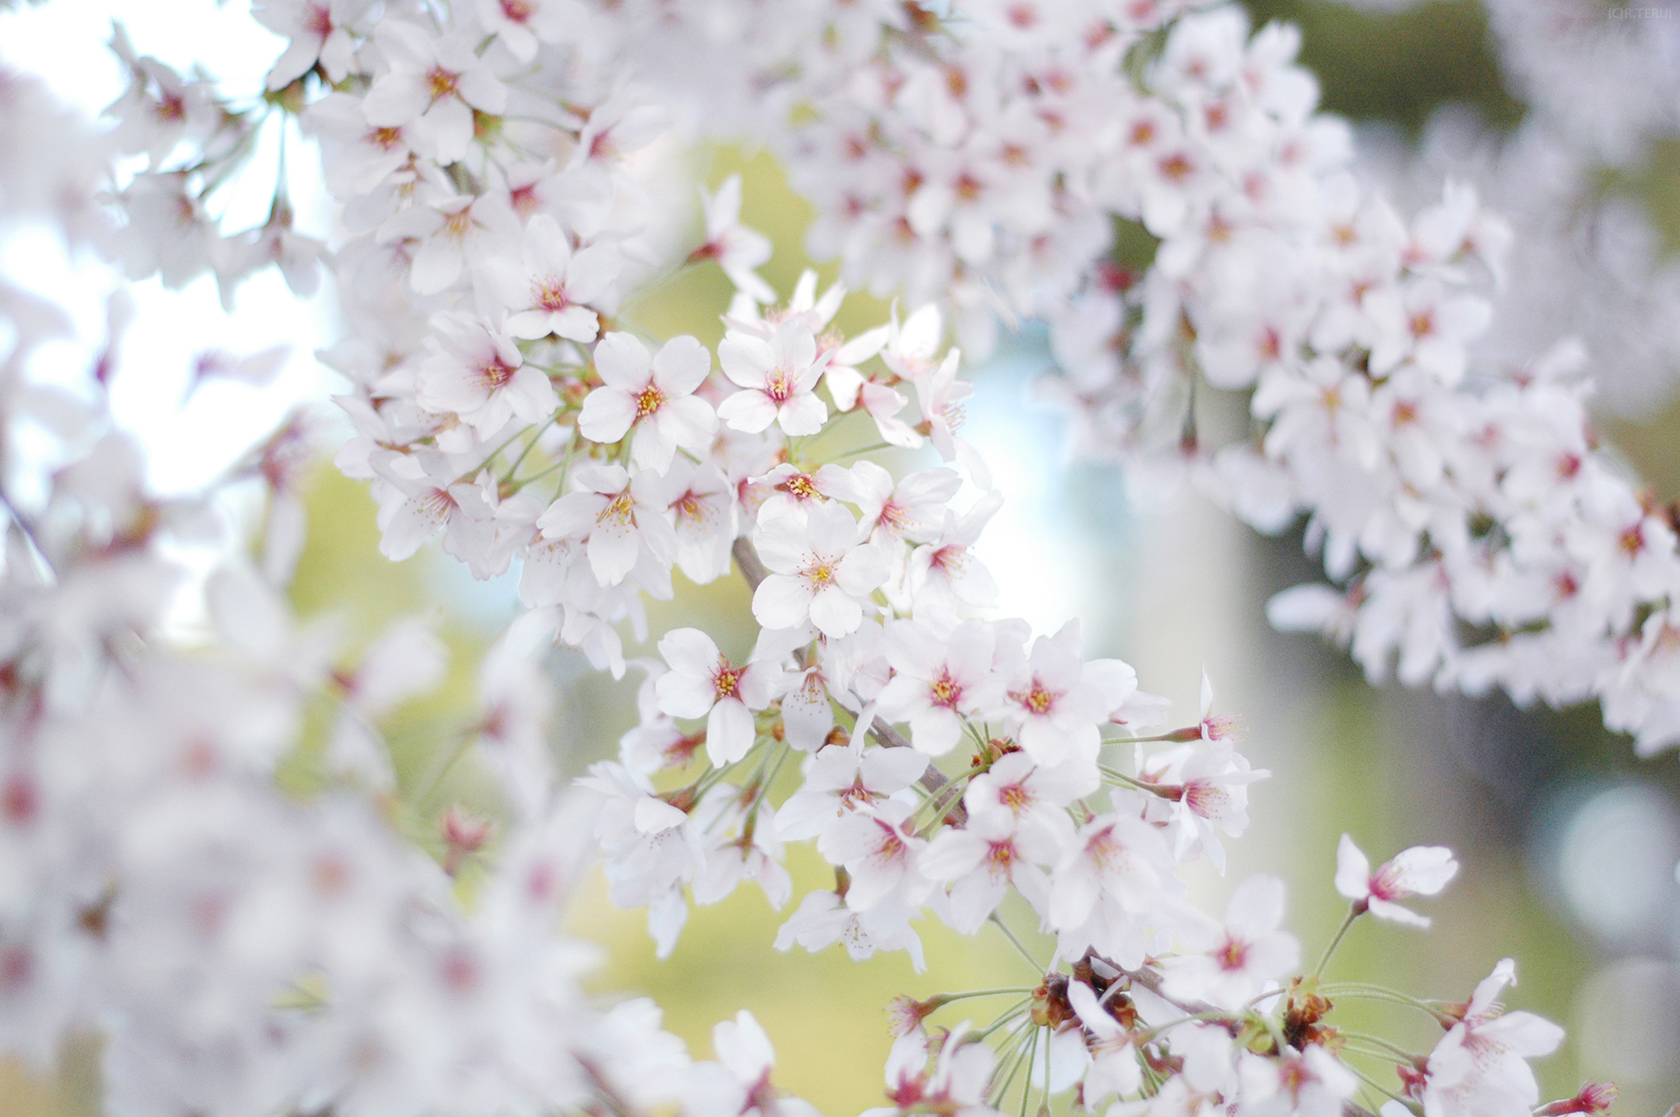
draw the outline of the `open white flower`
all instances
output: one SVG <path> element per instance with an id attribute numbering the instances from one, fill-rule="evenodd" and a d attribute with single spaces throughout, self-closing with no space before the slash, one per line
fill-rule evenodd
<path id="1" fill-rule="evenodd" d="M 858 542 L 858 525 L 849 512 L 835 502 L 813 506 L 803 519 L 791 513 L 761 521 L 752 538 L 764 565 L 772 572 L 754 592 L 753 614 L 766 629 L 786 629 L 810 622 L 824 635 L 835 639 L 853 633 L 861 624 L 868 595 L 886 580 L 890 568 L 885 553 L 873 544 Z"/>
<path id="2" fill-rule="evenodd" d="M 1444 847 L 1410 847 L 1372 872 L 1368 859 L 1345 833 L 1339 842 L 1335 886 L 1339 893 L 1380 918 L 1427 928 L 1431 920 L 1393 902 L 1415 895 L 1433 895 L 1439 893 L 1456 875 L 1459 867 L 1450 850 Z"/>
<path id="3" fill-rule="evenodd" d="M 717 423 L 711 406 L 693 394 L 711 370 L 710 356 L 699 342 L 687 335 L 671 339 L 653 356 L 637 338 L 625 333 L 608 333 L 595 349 L 596 367 L 604 383 L 586 398 L 578 419 L 578 431 L 594 442 L 613 443 L 633 428 L 632 457 L 638 466 L 663 472 L 669 469 L 677 447 L 700 452 L 708 447 Z"/>
<path id="4" fill-rule="evenodd" d="M 599 323 L 597 313 L 588 305 L 604 294 L 619 274 L 620 260 L 617 251 L 609 245 L 596 243 L 574 251 L 571 242 L 554 217 L 542 212 L 527 221 L 522 238 L 522 254 L 517 264 L 509 255 L 499 254 L 486 261 L 482 270 L 489 296 L 510 312 L 505 329 L 517 338 L 534 339 L 553 335 L 577 342 L 594 341 Z"/>
<path id="5" fill-rule="evenodd" d="M 709 636 L 695 628 L 681 628 L 668 633 L 659 643 L 659 651 L 672 669 L 654 683 L 659 709 L 674 717 L 707 718 L 707 753 L 715 767 L 742 759 L 751 748 L 755 737 L 753 712 L 767 707 L 780 690 L 781 673 L 773 663 L 752 661 L 740 666 L 732 665 Z"/>
<path id="6" fill-rule="evenodd" d="M 739 223 L 742 183 L 739 175 L 731 175 L 719 188 L 715 195 L 702 191 L 702 201 L 706 230 L 706 242 L 691 254 L 690 260 L 712 259 L 716 261 L 736 288 L 757 303 L 766 304 L 775 301 L 775 292 L 754 270 L 770 259 L 772 252 L 770 241 L 762 234 Z"/>
<path id="7" fill-rule="evenodd" d="M 616 586 L 639 567 L 644 585 L 650 576 L 667 584 L 676 545 L 674 530 L 666 517 L 671 498 L 669 481 L 645 470 L 633 476 L 618 465 L 580 467 L 574 478 L 578 489 L 554 502 L 535 523 L 548 540 L 583 539 L 591 568 L 601 586 Z"/>
<path id="8" fill-rule="evenodd" d="M 1281 978 L 1299 964 L 1300 950 L 1297 938 L 1280 928 L 1284 910 L 1284 882 L 1272 876 L 1254 876 L 1243 881 L 1233 892 L 1227 906 L 1224 927 L 1208 932 L 1198 951 L 1165 959 L 1166 990 L 1176 998 L 1205 1001 L 1235 1011 L 1250 1001 L 1267 980 Z"/>
<path id="9" fill-rule="evenodd" d="M 424 149 L 446 165 L 464 158 L 475 137 L 475 110 L 496 115 L 504 110 L 509 92 L 487 63 L 475 53 L 473 39 L 464 31 L 435 38 L 419 25 L 393 19 L 380 23 L 375 37 L 389 69 L 375 78 L 362 104 L 369 123 L 381 127 L 410 127 Z"/>
<path id="10" fill-rule="evenodd" d="M 1527 1060 L 1551 1054 L 1563 1040 L 1563 1028 L 1526 1011 L 1505 1012 L 1497 999 L 1507 984 L 1515 984 L 1515 968 L 1512 959 L 1501 959 L 1493 973 L 1478 984 L 1459 1021 L 1445 1034 L 1428 1057 L 1421 1095 L 1425 1117 L 1470 1117 L 1483 1114 L 1531 1112 L 1539 1100 L 1539 1088 Z"/>
<path id="11" fill-rule="evenodd" d="M 808 325 L 798 318 L 783 322 L 767 340 L 738 331 L 731 331 L 718 346 L 718 358 L 726 376 L 741 389 L 723 401 L 717 413 L 732 429 L 755 434 L 777 423 L 788 436 L 812 435 L 821 430 L 827 418 L 827 408 L 814 391 L 831 354 L 819 352 L 814 335 Z"/>
<path id="12" fill-rule="evenodd" d="M 481 322 L 449 314 L 434 321 L 435 334 L 428 341 L 433 353 L 422 367 L 417 393 L 420 403 L 436 412 L 454 412 L 488 438 L 515 416 L 528 423 L 539 423 L 550 417 L 558 402 L 549 378 L 539 369 L 526 365 L 516 343 L 504 333 L 490 331 Z"/>

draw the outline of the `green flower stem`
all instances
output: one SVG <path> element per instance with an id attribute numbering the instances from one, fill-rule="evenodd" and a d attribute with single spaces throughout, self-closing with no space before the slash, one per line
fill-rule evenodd
<path id="1" fill-rule="evenodd" d="M 1314 978 L 1320 976 L 1349 929 L 1355 921 L 1365 911 L 1358 904 L 1350 905 L 1349 913 L 1312 972 Z"/>

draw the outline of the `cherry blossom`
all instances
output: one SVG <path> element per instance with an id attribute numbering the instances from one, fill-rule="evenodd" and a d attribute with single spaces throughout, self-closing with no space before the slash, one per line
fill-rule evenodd
<path id="1" fill-rule="evenodd" d="M 696 629 L 676 629 L 660 640 L 659 649 L 672 670 L 655 680 L 660 710 L 677 717 L 707 717 L 706 747 L 713 764 L 720 766 L 744 758 L 754 740 L 753 712 L 765 708 L 776 695 L 780 682 L 777 671 L 767 664 L 750 662 L 737 668 L 722 655 L 710 637 Z"/>
<path id="2" fill-rule="evenodd" d="M 483 267 L 484 281 L 498 303 L 510 310 L 505 329 L 516 337 L 531 339 L 555 335 L 576 342 L 594 341 L 600 320 L 591 304 L 606 293 L 619 272 L 620 261 L 610 245 L 597 243 L 574 251 L 567 236 L 553 216 L 539 212 L 525 224 L 520 265 L 499 256 L 487 260 Z"/>
<path id="3" fill-rule="evenodd" d="M 753 615 L 767 628 L 788 628 L 808 622 L 829 637 L 841 637 L 856 631 L 864 617 L 864 600 L 888 575 L 886 556 L 874 544 L 858 542 L 858 525 L 851 515 L 838 505 L 828 504 L 812 508 L 804 519 L 790 514 L 762 521 L 754 533 L 754 544 L 771 573 L 753 595 Z"/>
<path id="4" fill-rule="evenodd" d="M 1436 895 L 1457 875 L 1458 865 L 1450 850 L 1443 847 L 1411 847 L 1372 871 L 1366 857 L 1345 833 L 1338 846 L 1335 885 L 1341 895 L 1353 901 L 1356 909 L 1369 911 L 1380 918 L 1427 928 L 1431 920 L 1393 902 L 1415 895 Z"/>
<path id="5" fill-rule="evenodd" d="M 363 102 L 368 122 L 377 127 L 411 128 L 419 144 L 443 163 L 455 162 L 465 156 L 474 136 L 474 110 L 494 114 L 502 112 L 507 102 L 507 89 L 461 33 L 445 38 L 435 38 L 417 25 L 393 19 L 380 23 L 375 38 L 390 69 L 375 79 Z"/>
<path id="6" fill-rule="evenodd" d="M 1459 1021 L 1451 1027 L 1429 1055 L 1419 1091 L 1424 1113 L 1432 1117 L 1489 1112 L 1531 1111 L 1539 1101 L 1539 1089 L 1527 1060 L 1551 1054 L 1563 1040 L 1563 1029 L 1526 1011 L 1506 1012 L 1496 999 L 1504 988 L 1515 981 L 1514 962 L 1505 958 L 1478 984 Z"/>
<path id="7" fill-rule="evenodd" d="M 319 65 L 331 83 L 342 82 L 355 63 L 355 43 L 348 29 L 367 6 L 366 0 L 266 0 L 253 4 L 252 17 L 276 33 L 291 39 L 290 47 L 275 63 L 268 76 L 267 87 L 271 90 L 280 90 Z"/>
<path id="8" fill-rule="evenodd" d="M 1265 982 L 1282 978 L 1299 965 L 1300 947 L 1293 935 L 1278 929 L 1283 917 L 1283 883 L 1275 877 L 1255 876 L 1242 882 L 1228 901 L 1224 928 L 1207 937 L 1211 940 L 1202 952 L 1177 956 L 1166 965 L 1166 990 L 1185 1000 L 1206 1001 L 1233 1010 L 1248 1002 Z"/>
<path id="9" fill-rule="evenodd" d="M 755 273 L 771 257 L 771 243 L 761 234 L 739 224 L 742 195 L 741 177 L 733 174 L 723 182 L 715 194 L 702 193 L 706 238 L 704 244 L 691 254 L 691 260 L 714 259 L 735 286 L 758 303 L 769 303 L 775 300 L 774 290 Z"/>
<path id="10" fill-rule="evenodd" d="M 776 423 L 787 436 L 816 434 L 827 418 L 827 408 L 815 394 L 815 387 L 831 354 L 819 352 L 811 329 L 798 319 L 792 319 L 779 326 L 768 340 L 732 331 L 719 346 L 717 358 L 727 378 L 741 389 L 719 405 L 718 416 L 733 429 L 755 434 Z"/>
<path id="11" fill-rule="evenodd" d="M 879 697 L 882 713 L 894 721 L 909 721 L 913 746 L 934 757 L 949 752 L 959 741 L 965 719 L 981 720 L 1001 707 L 1005 682 L 996 669 L 993 628 L 974 620 L 958 627 L 947 641 L 940 641 L 922 627 L 897 620 L 888 625 L 889 659 L 895 673 Z"/>
<path id="12" fill-rule="evenodd" d="M 683 336 L 666 343 L 656 355 L 650 355 L 643 343 L 628 334 L 616 333 L 605 335 L 595 349 L 595 363 L 604 383 L 587 397 L 578 418 L 578 431 L 595 442 L 610 443 L 619 440 L 634 426 L 631 454 L 638 467 L 667 472 L 678 447 L 699 452 L 708 446 L 717 421 L 711 406 L 692 394 L 710 372 L 710 357 L 694 338 Z"/>
<path id="13" fill-rule="evenodd" d="M 455 316 L 434 322 L 433 354 L 423 365 L 416 384 L 419 402 L 440 412 L 455 412 L 485 436 L 501 430 L 515 416 L 527 423 L 540 422 L 553 412 L 558 401 L 548 378 L 535 367 L 526 365 L 514 340 L 504 333 L 487 331 L 481 323 Z"/>
<path id="14" fill-rule="evenodd" d="M 867 748 L 861 736 L 847 743 L 824 746 L 804 763 L 804 785 L 786 800 L 775 816 L 778 831 L 789 840 L 814 837 L 824 832 L 835 818 L 896 796 L 912 785 L 926 769 L 926 759 L 909 749 Z"/>
<path id="15" fill-rule="evenodd" d="M 101 1070 L 111 1111 L 503 1111 L 811 1115 L 774 1085 L 770 1038 L 745 1012 L 713 1031 L 714 1062 L 692 1062 L 646 1000 L 603 1009 L 577 988 L 587 949 L 561 931 L 561 907 L 591 860 L 602 862 L 612 903 L 643 908 L 659 955 L 673 952 L 690 910 L 755 884 L 777 909 L 794 897 L 786 843 L 811 840 L 834 873 L 799 901 L 775 945 L 923 954 L 913 922 L 930 911 L 962 933 L 1008 935 L 1023 910 L 1056 940 L 1032 986 L 901 1000 L 884 1112 L 989 1115 L 1035 1095 L 1127 1113 L 1341 1114 L 1361 1106 L 1339 1015 L 1299 964 L 1275 877 L 1245 880 L 1218 921 L 1193 906 L 1187 881 L 1247 827 L 1252 768 L 1205 675 L 1194 725 L 1114 748 L 1164 718 L 1127 663 L 1086 658 L 1076 621 L 1049 635 L 987 613 L 998 592 L 976 544 L 1003 499 L 963 428 L 964 362 L 1026 318 L 1050 319 L 1056 398 L 1078 410 L 1081 445 L 1113 459 L 1159 460 L 1270 531 L 1302 516 L 1334 582 L 1277 600 L 1278 617 L 1343 633 L 1368 673 L 1564 700 L 1593 696 L 1649 750 L 1679 738 L 1673 531 L 1589 437 L 1569 351 L 1494 376 L 1475 351 L 1507 232 L 1472 191 L 1454 187 L 1411 217 L 1356 184 L 1346 127 L 1319 114 L 1290 29 L 1250 30 L 1235 6 L 964 1 L 936 7 L 815 3 L 763 16 L 731 3 L 483 3 L 447 6 L 269 3 L 264 15 L 290 37 L 260 110 L 114 42 L 131 77 L 113 142 L 149 158 L 116 168 L 90 128 L 40 129 L 37 111 L 0 113 L 0 204 L 51 220 L 142 274 L 176 286 L 209 269 L 226 293 L 270 263 L 301 289 L 327 261 L 346 336 L 322 355 L 345 378 L 343 470 L 372 484 L 384 552 L 407 558 L 433 538 L 479 578 L 520 566 L 520 609 L 478 668 L 479 692 L 418 791 L 379 722 L 440 684 L 442 649 L 425 625 L 401 622 L 349 657 L 329 629 L 291 619 L 282 590 L 299 544 L 284 430 L 201 494 L 154 496 L 135 439 L 110 424 L 110 353 L 89 355 L 73 408 L 32 383 L 0 385 L 6 543 L 0 586 L 0 1046 L 45 1061 L 71 1032 L 106 1020 Z M 676 117 L 709 140 L 761 138 L 818 212 L 811 246 L 838 255 L 847 285 L 802 276 L 785 304 L 756 271 L 771 253 L 734 178 L 703 200 L 706 240 L 686 263 L 715 259 L 737 289 L 718 347 L 660 335 L 662 278 L 683 268 L 667 123 Z M 1503 963 L 1400 1077 L 1425 1115 L 1537 1106 L 1529 1060 L 1557 1047 L 1554 1026 L 1493 1004 L 1511 971 Z M 555 643 L 616 676 L 638 667 L 637 724 L 573 788 L 554 767 L 545 735 Z M 237 228 L 221 191 L 300 110 L 320 143 L 336 227 L 297 229 L 282 185 L 262 225 Z M 1422 922 L 1395 901 L 1442 889 L 1458 866 L 1444 848 L 1411 849 L 1374 871 L 1344 836 L 1334 884 L 1360 914 Z M 761 632 L 744 665 L 645 603 L 687 593 L 672 568 L 698 583 L 745 580 Z M 0 280 L 0 365 L 23 369 L 74 322 Z M 1194 393 L 1254 386 L 1252 435 L 1222 448 L 1196 426 Z M 894 447 L 930 442 L 946 464 L 896 473 L 849 437 L 873 424 Z M 225 489 L 248 482 L 269 509 L 260 576 Z M 1118 228 L 1160 238 L 1153 265 L 1129 275 L 1107 258 Z M 848 340 L 847 286 L 906 303 Z M 1014 996 L 985 1031 L 934 1012 Z M 40 461 L 11 449 L 19 421 L 56 443 Z M 298 755 L 319 763 L 319 791 L 277 781 Z M 169 616 L 172 594 L 209 618 L 188 638 Z M 1603 1094 L 1586 1091 L 1540 1112 L 1594 1112 Z M 217 551 L 208 580 L 179 559 L 189 546 Z M 12 186 L 39 165 L 70 186 Z M 101 238 L 105 187 L 121 228 Z M 0 106 L 30 105 L 5 76 Z"/>
<path id="16" fill-rule="evenodd" d="M 846 813 L 826 829 L 818 839 L 818 849 L 831 863 L 844 866 L 852 878 L 846 901 L 848 908 L 862 913 L 889 901 L 896 906 L 918 905 L 933 887 L 920 868 L 920 853 L 927 843 L 904 829 L 911 809 L 906 805 L 889 799 L 868 808 Z"/>
<path id="17" fill-rule="evenodd" d="M 578 489 L 554 502 L 535 524 L 550 539 L 583 539 L 591 570 L 602 585 L 617 585 L 639 568 L 641 577 L 668 581 L 668 570 L 675 551 L 675 533 L 665 514 L 673 498 L 668 481 L 644 470 L 633 476 L 618 465 L 580 467 L 575 479 Z"/>

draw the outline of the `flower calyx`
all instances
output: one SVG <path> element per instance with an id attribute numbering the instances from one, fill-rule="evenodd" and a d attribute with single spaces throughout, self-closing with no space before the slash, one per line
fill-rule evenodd
<path id="1" fill-rule="evenodd" d="M 1078 1017 L 1068 997 L 1069 977 L 1064 974 L 1055 973 L 1046 975 L 1045 979 L 1031 994 L 1030 1016 L 1034 1025 L 1059 1029 L 1069 1021 L 1078 1022 Z"/>
<path id="2" fill-rule="evenodd" d="M 1334 1007 L 1332 1001 L 1317 992 L 1316 980 L 1296 977 L 1290 984 L 1283 1021 L 1283 1034 L 1286 1041 L 1299 1051 L 1310 1045 L 1320 1045 L 1334 1052 L 1341 1047 L 1343 1039 L 1336 1029 L 1321 1022 Z"/>

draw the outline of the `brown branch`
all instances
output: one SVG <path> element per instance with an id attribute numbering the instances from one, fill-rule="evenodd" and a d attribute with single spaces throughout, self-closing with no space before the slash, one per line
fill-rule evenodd
<path id="1" fill-rule="evenodd" d="M 743 536 L 736 539 L 731 550 L 737 564 L 752 590 L 756 592 L 758 587 L 770 573 L 763 563 L 749 539 Z M 883 746 L 893 748 L 910 748 L 910 744 L 903 735 L 880 717 L 876 717 L 866 732 Z M 931 794 L 937 795 L 952 782 L 930 761 L 919 780 L 920 785 Z M 959 803 L 951 811 L 948 817 L 959 824 L 967 818 L 965 808 Z M 802 650 L 794 653 L 802 667 L 807 662 Z"/>

